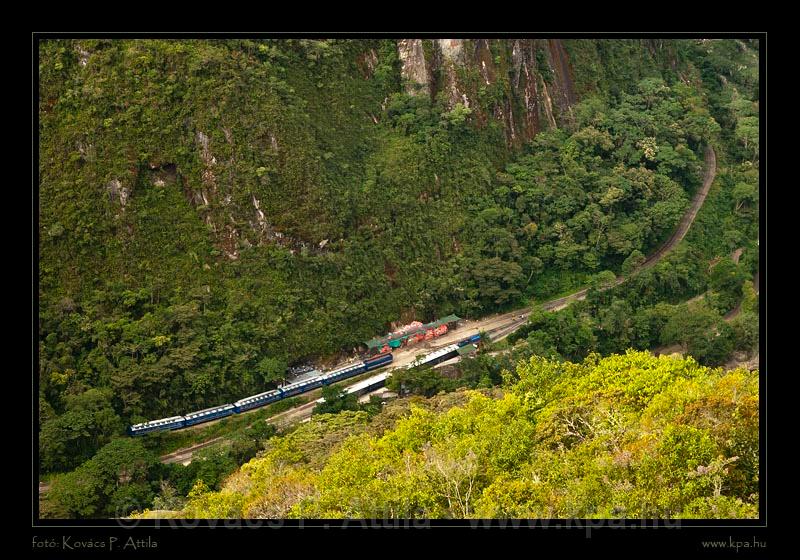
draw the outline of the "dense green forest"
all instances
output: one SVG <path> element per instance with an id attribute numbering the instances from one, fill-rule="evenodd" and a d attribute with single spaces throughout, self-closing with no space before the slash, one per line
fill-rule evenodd
<path id="1" fill-rule="evenodd" d="M 233 448 L 186 467 L 158 467 L 151 443 L 121 439 L 126 424 L 215 405 L 271 388 L 284 377 L 287 366 L 310 358 L 329 363 L 398 320 L 427 320 L 452 312 L 468 318 L 533 304 L 587 285 L 594 286 L 586 300 L 555 314 L 534 313 L 502 365 L 471 361 L 472 373 L 452 382 L 415 370 L 406 385 L 418 393 L 502 384 L 501 370 L 533 355 L 578 362 L 591 355 L 680 343 L 703 364 L 722 365 L 736 351 L 749 352 L 758 346 L 758 305 L 749 283 L 758 266 L 758 41 L 565 40 L 576 101 L 522 145 L 509 143 L 500 112 L 521 103 L 512 93 L 511 48 L 502 41 L 491 42 L 495 81 L 485 86 L 470 64 L 456 71 L 472 103 L 451 103 L 446 89 L 410 93 L 395 40 L 292 40 L 47 40 L 39 43 L 39 449 L 41 473 L 71 473 L 55 479 L 49 514 L 86 517 L 124 514 L 154 497 L 175 505 L 201 480 L 213 490 L 273 434 L 249 433 Z M 598 289 L 610 274 L 627 274 L 672 233 L 701 181 L 704 146 L 717 150 L 717 180 L 682 246 L 659 264 L 611 291 Z M 562 75 L 547 63 L 547 50 L 535 43 L 538 84 L 555 92 Z M 135 484 L 115 484 L 113 474 L 127 456 Z M 722 316 L 740 303 L 742 313 L 732 322 Z M 370 418 L 375 407 L 354 414 Z M 729 256 L 742 248 L 738 265 Z M 704 293 L 700 303 L 683 302 Z"/>

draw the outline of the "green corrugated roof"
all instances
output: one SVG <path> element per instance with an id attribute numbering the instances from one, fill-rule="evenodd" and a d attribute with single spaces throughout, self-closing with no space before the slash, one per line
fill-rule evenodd
<path id="1" fill-rule="evenodd" d="M 392 337 L 390 336 L 376 337 L 364 343 L 368 349 L 379 348 L 391 341 L 399 340 L 403 340 L 419 332 L 438 327 L 444 324 L 455 322 L 461 320 L 458 316 L 451 314 L 436 321 L 423 325 L 419 329 L 400 335 Z"/>
<path id="2" fill-rule="evenodd" d="M 435 328 L 441 325 L 459 321 L 461 319 L 457 316 L 452 314 L 431 323 L 424 326 L 427 328 Z"/>

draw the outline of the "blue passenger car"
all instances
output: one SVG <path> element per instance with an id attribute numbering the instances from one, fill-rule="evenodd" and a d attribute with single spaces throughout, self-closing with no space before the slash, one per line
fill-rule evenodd
<path id="1" fill-rule="evenodd" d="M 131 436 L 139 436 L 158 431 L 178 429 L 184 427 L 184 422 L 185 420 L 183 416 L 175 416 L 132 425 L 127 428 L 127 433 Z"/>
<path id="2" fill-rule="evenodd" d="M 132 436 L 138 436 L 157 431 L 175 430 L 203 423 L 263 406 L 282 399 L 310 391 L 319 387 L 352 377 L 364 372 L 382 367 L 392 362 L 393 358 L 392 353 L 384 353 L 364 361 L 349 365 L 309 379 L 287 385 L 281 388 L 243 398 L 232 404 L 225 404 L 190 413 L 184 416 L 176 416 L 138 424 L 128 427 L 127 433 Z"/>
<path id="3" fill-rule="evenodd" d="M 465 346 L 469 344 L 476 343 L 481 340 L 481 336 L 480 334 L 476 334 L 469 337 L 468 338 L 458 342 L 458 346 L 461 347 Z"/>
<path id="4" fill-rule="evenodd" d="M 393 355 L 390 353 L 384 353 L 364 361 L 365 370 L 367 371 L 381 367 L 392 362 L 393 360 Z"/>
<path id="5" fill-rule="evenodd" d="M 233 404 L 227 404 L 210 408 L 190 413 L 184 416 L 185 420 L 185 426 L 189 426 L 198 424 L 231 415 L 235 413 L 235 408 Z"/>
<path id="6" fill-rule="evenodd" d="M 319 377 L 323 385 L 327 385 L 359 374 L 366 371 L 363 361 L 358 363 L 335 370 L 331 371 Z"/>
<path id="7" fill-rule="evenodd" d="M 234 404 L 235 413 L 239 413 L 248 410 L 267 405 L 268 404 L 280 400 L 282 398 L 282 392 L 279 388 L 271 391 L 265 392 L 238 400 Z"/>
<path id="8" fill-rule="evenodd" d="M 281 388 L 282 394 L 282 398 L 293 396 L 322 386 L 323 382 L 320 377 L 316 377 L 310 379 L 288 385 Z"/>

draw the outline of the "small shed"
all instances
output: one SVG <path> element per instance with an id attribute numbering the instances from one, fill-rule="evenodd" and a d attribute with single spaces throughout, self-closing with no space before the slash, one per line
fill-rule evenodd
<path id="1" fill-rule="evenodd" d="M 429 329 L 438 327 L 442 325 L 447 325 L 449 331 L 457 327 L 457 323 L 462 319 L 457 316 L 452 314 L 438 320 L 428 324 L 424 326 Z"/>

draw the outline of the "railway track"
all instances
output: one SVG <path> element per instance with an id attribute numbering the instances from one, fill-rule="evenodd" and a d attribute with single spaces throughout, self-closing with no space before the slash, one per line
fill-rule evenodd
<path id="1" fill-rule="evenodd" d="M 201 449 L 209 446 L 222 440 L 222 436 L 220 436 L 194 445 L 160 457 L 161 462 L 165 464 L 176 463 L 184 463 L 185 461 L 190 460 L 193 454 Z"/>

